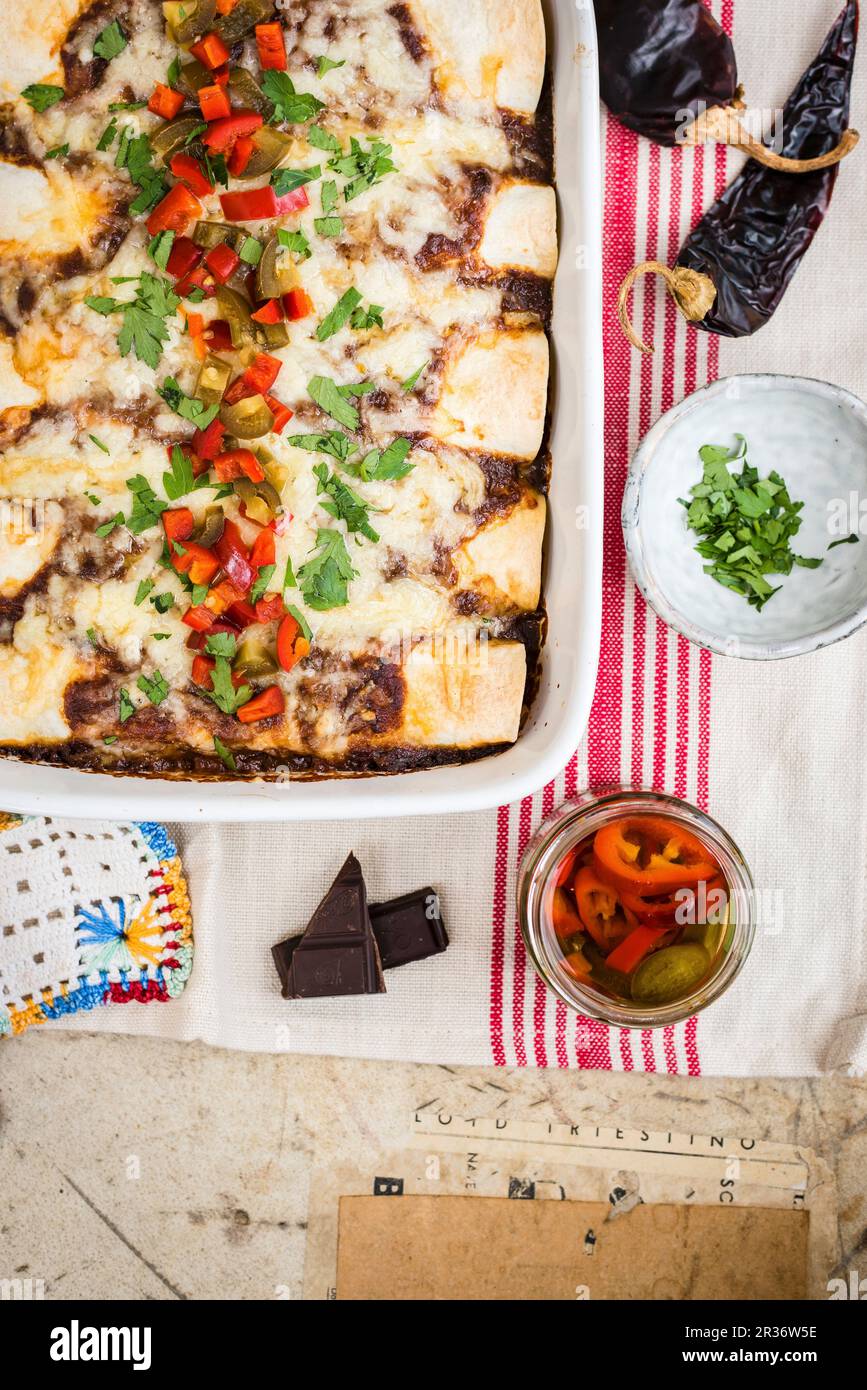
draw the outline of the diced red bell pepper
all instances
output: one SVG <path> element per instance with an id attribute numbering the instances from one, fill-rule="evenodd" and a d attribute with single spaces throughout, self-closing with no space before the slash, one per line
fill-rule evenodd
<path id="1" fill-rule="evenodd" d="M 311 315 L 314 311 L 313 301 L 304 289 L 296 288 L 283 295 L 283 303 L 287 318 L 291 321 L 298 321 Z"/>
<path id="2" fill-rule="evenodd" d="M 231 383 L 224 393 L 223 400 L 226 405 L 233 405 L 252 395 L 259 394 L 255 388 L 246 380 L 246 375 L 242 374 Z"/>
<path id="3" fill-rule="evenodd" d="M 309 197 L 305 186 L 301 186 L 287 193 L 276 199 L 277 209 L 277 214 L 286 214 L 296 211 L 300 211 L 310 206 Z"/>
<path id="4" fill-rule="evenodd" d="M 217 12 L 221 15 L 229 15 L 239 2 L 239 0 L 216 0 L 216 6 Z"/>
<path id="5" fill-rule="evenodd" d="M 196 605 L 189 608 L 182 618 L 183 623 L 198 632 L 205 632 L 214 626 L 214 615 L 205 605 Z"/>
<path id="6" fill-rule="evenodd" d="M 269 593 L 256 602 L 255 609 L 258 622 L 265 624 L 273 621 L 282 619 L 285 611 L 282 596 L 278 593 Z"/>
<path id="7" fill-rule="evenodd" d="M 282 26 L 277 22 L 255 25 L 255 35 L 260 65 L 263 70 L 285 70 L 287 66 L 287 57 Z"/>
<path id="8" fill-rule="evenodd" d="M 212 674 L 216 663 L 214 659 L 205 655 L 197 655 L 194 659 L 192 666 L 192 681 L 206 690 L 211 690 L 213 685 Z M 233 671 L 231 675 L 232 684 L 236 690 L 247 683 L 243 673 Z M 222 625 L 214 624 L 215 628 Z"/>
<path id="9" fill-rule="evenodd" d="M 222 617 L 231 605 L 243 596 L 233 582 L 227 578 L 223 578 L 216 584 L 211 587 L 205 600 L 205 607 L 216 617 Z"/>
<path id="10" fill-rule="evenodd" d="M 162 524 L 168 541 L 177 541 L 183 543 L 192 535 L 195 525 L 193 514 L 189 508 L 184 507 L 164 510 L 161 517 Z"/>
<path id="11" fill-rule="evenodd" d="M 242 176 L 249 163 L 255 148 L 253 140 L 246 136 L 241 136 L 236 141 L 227 161 L 228 172 L 234 179 Z"/>
<path id="12" fill-rule="evenodd" d="M 225 433 L 225 427 L 219 419 L 215 418 L 204 430 L 195 429 L 192 440 L 192 446 L 197 456 L 202 460 L 213 461 L 222 451 L 223 441 Z"/>
<path id="13" fill-rule="evenodd" d="M 177 115 L 184 103 L 184 96 L 163 83 L 157 83 L 148 103 L 148 110 L 166 120 L 174 119 Z"/>
<path id="14" fill-rule="evenodd" d="M 283 619 L 278 630 L 276 647 L 278 662 L 284 671 L 291 671 L 296 663 L 309 654 L 310 648 L 309 641 L 300 634 L 300 628 L 296 619 L 291 615 L 287 614 Z"/>
<path id="15" fill-rule="evenodd" d="M 212 319 L 204 326 L 203 335 L 211 352 L 226 352 L 234 350 L 228 321 L 221 319 Z"/>
<path id="16" fill-rule="evenodd" d="M 149 235 L 153 237 L 160 232 L 168 230 L 183 232 L 192 220 L 196 219 L 201 215 L 202 207 L 197 197 L 182 183 L 176 183 L 155 207 L 147 221 L 146 225 Z"/>
<path id="17" fill-rule="evenodd" d="M 284 317 L 283 309 L 279 299 L 274 298 L 267 301 L 251 313 L 251 317 L 255 322 L 272 325 L 282 321 Z"/>
<path id="18" fill-rule="evenodd" d="M 281 361 L 266 353 L 259 353 L 243 374 L 243 379 L 252 389 L 252 394 L 265 394 L 274 383 L 283 365 Z"/>
<path id="19" fill-rule="evenodd" d="M 265 392 L 265 400 L 273 416 L 272 432 L 280 435 L 289 421 L 293 418 L 294 412 L 280 400 Z"/>
<path id="20" fill-rule="evenodd" d="M 255 540 L 250 553 L 250 561 L 253 567 L 257 569 L 275 564 L 276 556 L 274 535 L 272 531 L 265 529 L 258 534 Z"/>
<path id="21" fill-rule="evenodd" d="M 173 156 L 170 162 L 170 168 L 175 177 L 184 181 L 193 192 L 200 197 L 207 197 L 213 190 L 214 186 L 199 162 L 191 155 L 182 152 Z"/>
<path id="22" fill-rule="evenodd" d="M 205 262 L 218 284 L 225 284 L 230 278 L 240 263 L 240 256 L 225 242 L 221 242 L 210 250 L 205 257 Z"/>
<path id="23" fill-rule="evenodd" d="M 242 629 L 259 621 L 256 609 L 246 599 L 240 599 L 231 604 L 226 612 L 225 617 Z"/>
<path id="24" fill-rule="evenodd" d="M 261 114 L 250 111 L 240 111 L 232 113 L 228 110 L 222 118 L 214 120 L 203 137 L 203 142 L 208 149 L 215 153 L 227 153 L 241 137 L 248 137 L 263 125 L 263 118 Z"/>
<path id="25" fill-rule="evenodd" d="M 223 193 L 219 195 L 223 216 L 229 221 L 258 221 L 272 218 L 278 215 L 278 201 L 271 185 L 266 185 L 257 188 L 235 192 Z"/>
<path id="26" fill-rule="evenodd" d="M 249 449 L 240 448 L 220 454 L 214 463 L 214 470 L 216 478 L 221 482 L 228 482 L 244 476 L 255 482 L 263 481 L 265 475 L 261 465 L 255 455 Z"/>
<path id="27" fill-rule="evenodd" d="M 220 568 L 220 563 L 213 551 L 193 541 L 185 541 L 183 545 L 183 554 L 177 553 L 173 554 L 173 564 L 177 571 L 188 575 L 192 583 L 197 585 L 210 584 Z"/>
<path id="28" fill-rule="evenodd" d="M 200 87 L 198 91 L 198 100 L 204 119 L 208 122 L 214 122 L 229 118 L 231 114 L 231 105 L 226 91 L 219 83 Z"/>
<path id="29" fill-rule="evenodd" d="M 276 715 L 282 714 L 285 709 L 285 698 L 282 690 L 276 685 L 267 688 L 252 698 L 249 702 L 238 709 L 237 716 L 242 723 L 252 723 Z"/>
<path id="30" fill-rule="evenodd" d="M 228 61 L 229 57 L 229 51 L 220 36 L 215 32 L 206 33 L 198 42 L 191 45 L 190 52 L 207 69 L 213 71 Z"/>
<path id="31" fill-rule="evenodd" d="M 202 257 L 202 251 L 188 236 L 175 236 L 167 262 L 166 268 L 169 275 L 176 279 L 185 276 L 199 263 Z"/>
<path id="32" fill-rule="evenodd" d="M 182 297 L 188 296 L 194 289 L 201 290 L 206 297 L 213 297 L 216 293 L 216 283 L 214 277 L 205 265 L 199 265 L 188 274 L 176 281 L 174 288 L 176 293 Z"/>
<path id="33" fill-rule="evenodd" d="M 255 579 L 255 572 L 249 560 L 248 552 L 237 526 L 230 520 L 226 520 L 223 532 L 215 547 L 215 551 L 222 564 L 226 574 L 232 585 L 239 591 L 236 597 L 244 597 Z"/>
<path id="34" fill-rule="evenodd" d="M 229 80 L 229 66 L 228 62 L 212 72 L 214 83 L 224 88 L 228 86 Z"/>

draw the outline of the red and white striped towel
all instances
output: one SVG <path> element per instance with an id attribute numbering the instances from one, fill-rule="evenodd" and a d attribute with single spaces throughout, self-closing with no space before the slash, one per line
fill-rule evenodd
<path id="1" fill-rule="evenodd" d="M 620 502 L 629 458 L 644 432 L 671 404 L 718 375 L 759 369 L 821 376 L 867 395 L 867 300 L 853 275 L 867 260 L 863 170 L 843 169 L 829 220 L 773 324 L 747 342 L 722 342 L 689 329 L 653 281 L 642 282 L 635 298 L 635 326 L 658 347 L 652 360 L 631 351 L 616 325 L 613 306 L 622 276 L 640 259 L 672 262 L 687 231 L 724 185 L 736 161 L 722 149 L 660 150 L 606 120 L 604 348 L 607 381 L 604 612 L 599 683 L 587 738 L 557 781 L 516 805 L 477 815 L 355 825 L 175 827 L 193 897 L 198 949 L 196 971 L 183 997 L 159 1011 L 103 1011 L 84 1026 L 203 1039 L 223 1046 L 502 1066 L 553 1066 L 689 1074 L 802 1074 L 867 1065 L 867 996 L 863 955 L 867 850 L 867 793 L 860 710 L 867 679 L 867 636 L 799 661 L 768 666 L 712 659 L 668 630 L 645 605 L 628 576 L 620 529 Z M 539 821 L 580 787 L 623 782 L 663 788 L 711 810 L 740 842 L 755 871 L 764 912 L 752 958 L 731 992 L 703 1015 L 675 1028 L 631 1034 L 578 1018 L 547 992 L 527 962 L 514 914 L 515 868 Z M 453 944 L 445 956 L 390 974 L 386 997 L 289 1005 L 280 998 L 269 946 L 304 923 L 350 848 L 359 853 L 374 901 L 429 882 L 439 887 Z M 793 15 L 788 0 L 738 0 L 736 41 L 742 76 L 756 105 L 778 107 L 820 45 L 840 0 L 809 0 Z M 864 127 L 867 62 L 859 67 L 853 124 Z M 712 0 L 713 13 L 731 30 L 735 0 Z M 827 271 L 851 266 L 852 276 Z"/>

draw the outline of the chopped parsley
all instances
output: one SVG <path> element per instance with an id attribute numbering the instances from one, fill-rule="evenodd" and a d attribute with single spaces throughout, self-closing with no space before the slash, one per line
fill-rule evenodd
<path id="1" fill-rule="evenodd" d="M 329 472 L 328 464 L 322 463 L 314 467 L 314 474 L 317 479 L 317 494 L 321 497 L 326 495 L 328 500 L 321 501 L 321 507 L 333 517 L 345 521 L 349 533 L 359 533 L 373 542 L 379 542 L 380 536 L 370 525 L 368 504 L 335 474 Z"/>
<path id="2" fill-rule="evenodd" d="M 118 335 L 118 346 L 122 356 L 127 356 L 133 347 L 137 357 L 153 368 L 157 366 L 161 357 L 163 344 L 168 341 L 169 333 L 165 320 L 174 314 L 180 302 L 167 279 L 144 272 L 138 278 L 138 288 L 133 301 L 122 301 L 106 296 L 87 296 L 84 302 L 97 313 L 104 316 L 120 313 L 123 317 L 123 324 Z"/>
<path id="3" fill-rule="evenodd" d="M 118 735 L 109 735 L 104 737 L 102 742 L 106 745 L 110 745 L 118 741 Z"/>
<path id="4" fill-rule="evenodd" d="M 161 592 L 150 599 L 155 610 L 162 615 L 169 611 L 174 605 L 174 596 L 168 592 Z"/>
<path id="5" fill-rule="evenodd" d="M 817 569 L 824 561 L 800 556 L 791 549 L 790 542 L 801 529 L 803 502 L 792 502 L 783 478 L 773 470 L 765 479 L 760 478 L 758 470 L 747 462 L 747 442 L 740 434 L 735 449 L 707 444 L 698 451 L 703 465 L 703 480 L 691 489 L 692 501 L 680 500 L 687 512 L 687 526 L 702 537 L 695 549 L 707 562 L 703 571 L 721 585 L 742 596 L 759 611 L 779 590 L 765 576 L 790 574 L 794 566 Z M 729 465 L 743 463 L 742 472 L 734 473 Z"/>
<path id="6" fill-rule="evenodd" d="M 45 154 L 45 159 L 53 159 L 65 157 L 69 152 L 70 147 L 68 143 L 64 143 L 47 150 Z"/>
<path id="7" fill-rule="evenodd" d="M 341 390 L 331 378 L 316 375 L 308 384 L 308 391 L 311 397 L 319 407 L 339 424 L 353 431 L 359 427 L 359 410 L 347 400 Z"/>
<path id="8" fill-rule="evenodd" d="M 207 480 L 196 480 L 193 474 L 192 465 L 188 454 L 177 445 L 173 445 L 170 462 L 171 472 L 163 473 L 163 483 L 168 499 L 172 501 L 176 501 L 196 489 L 201 485 L 207 486 Z"/>
<path id="9" fill-rule="evenodd" d="M 86 636 L 88 640 L 93 647 L 99 647 L 99 639 L 98 635 L 93 627 L 89 627 L 86 631 Z"/>
<path id="10" fill-rule="evenodd" d="M 402 391 L 407 394 L 411 393 L 414 390 L 423 374 L 429 366 L 431 362 L 427 361 L 419 367 L 415 373 L 402 383 Z"/>
<path id="11" fill-rule="evenodd" d="M 129 212 L 136 215 L 150 210 L 166 192 L 167 186 L 163 175 L 153 167 L 153 153 L 149 138 L 143 133 L 133 138 L 129 128 L 125 128 L 121 135 L 115 162 L 117 168 L 126 168 L 130 178 L 141 190 L 137 197 L 130 203 Z"/>
<path id="12" fill-rule="evenodd" d="M 829 551 L 841 545 L 848 545 L 860 543 L 860 537 L 857 533 L 853 533 L 848 536 L 831 542 L 827 548 Z"/>
<path id="13" fill-rule="evenodd" d="M 305 604 L 316 611 L 324 611 L 348 604 L 348 584 L 358 574 L 351 562 L 342 533 L 335 530 L 320 528 L 317 532 L 315 551 L 299 570 L 298 576 Z"/>
<path id="14" fill-rule="evenodd" d="M 126 688 L 121 688 L 119 692 L 119 722 L 124 725 L 135 714 L 135 707 Z"/>
<path id="15" fill-rule="evenodd" d="M 159 524 L 162 513 L 168 504 L 157 498 L 146 478 L 139 474 L 127 479 L 127 486 L 133 495 L 133 508 L 126 522 L 128 529 L 134 534 L 139 534 Z"/>
<path id="16" fill-rule="evenodd" d="M 371 141 L 367 151 L 356 137 L 351 138 L 349 155 L 340 154 L 330 161 L 328 167 L 348 180 L 343 191 L 345 202 L 349 202 L 379 182 L 385 174 L 395 171 L 396 167 L 391 158 L 392 147 L 378 139 Z"/>
<path id="17" fill-rule="evenodd" d="M 88 438 L 103 452 L 108 455 L 110 451 L 107 445 L 96 436 L 92 434 L 89 434 Z"/>
<path id="18" fill-rule="evenodd" d="M 64 98 L 65 92 L 64 87 L 46 84 L 32 84 L 23 89 L 21 94 L 34 111 L 42 113 Z"/>
<path id="19" fill-rule="evenodd" d="M 224 714 L 231 715 L 235 714 L 238 708 L 247 703 L 253 697 L 250 685 L 244 685 L 236 690 L 232 682 L 232 671 L 229 661 L 221 656 L 217 656 L 212 674 L 212 690 L 208 691 L 202 690 L 202 694 L 211 699 Z"/>
<path id="20" fill-rule="evenodd" d="M 85 495 L 92 505 L 97 506 L 101 505 L 101 498 L 90 492 L 85 492 L 84 496 Z"/>
<path id="21" fill-rule="evenodd" d="M 281 589 L 284 593 L 288 589 L 297 587 L 297 582 L 295 577 L 291 558 L 287 558 Z"/>
<path id="22" fill-rule="evenodd" d="M 173 230 L 165 230 L 156 234 L 150 241 L 146 250 L 160 270 L 166 270 L 168 261 L 176 235 Z"/>
<path id="23" fill-rule="evenodd" d="M 333 60 L 324 55 L 317 57 L 317 75 L 320 80 L 329 72 L 340 68 L 345 65 L 346 60 Z"/>
<path id="24" fill-rule="evenodd" d="M 327 180 L 322 182 L 320 193 L 321 198 L 322 210 L 325 215 L 329 215 L 336 206 L 338 199 L 338 190 L 336 182 L 332 180 Z"/>
<path id="25" fill-rule="evenodd" d="M 366 481 L 394 481 L 404 477 L 414 469 L 415 465 L 407 461 L 412 447 L 411 441 L 402 437 L 395 439 L 384 451 L 374 450 L 366 456 L 359 466 L 359 475 Z"/>
<path id="26" fill-rule="evenodd" d="M 274 111 L 270 119 L 271 123 L 303 123 L 312 119 L 323 109 L 324 103 L 311 94 L 297 92 L 293 83 L 286 72 L 278 70 L 266 70 L 263 75 L 261 86 L 264 95 L 273 103 Z"/>
<path id="27" fill-rule="evenodd" d="M 144 109 L 149 104 L 144 100 L 109 103 L 107 108 L 110 112 L 125 111 L 134 111 Z"/>
<path id="28" fill-rule="evenodd" d="M 288 231 L 279 227 L 277 231 L 278 242 L 282 247 L 291 251 L 300 256 L 302 260 L 308 259 L 312 254 L 309 242 L 303 231 Z"/>
<path id="29" fill-rule="evenodd" d="M 301 169 L 282 168 L 275 171 L 270 178 L 277 197 L 281 197 L 304 185 L 313 182 L 321 177 L 321 166 L 317 165 Z"/>
<path id="30" fill-rule="evenodd" d="M 314 125 L 310 127 L 307 133 L 308 143 L 315 148 L 335 154 L 342 155 L 342 148 L 338 139 L 331 133 L 319 126 Z"/>
<path id="31" fill-rule="evenodd" d="M 220 632 L 206 637 L 205 650 L 206 654 L 213 657 L 222 657 L 231 661 L 236 655 L 237 644 L 235 636 L 231 633 Z"/>
<path id="32" fill-rule="evenodd" d="M 110 121 L 101 134 L 96 146 L 97 151 L 107 151 L 111 146 L 117 133 L 117 121 L 113 115 Z"/>
<path id="33" fill-rule="evenodd" d="M 100 32 L 93 44 L 93 52 L 99 57 L 109 62 L 119 55 L 127 45 L 127 38 L 118 21 L 114 20 Z"/>
<path id="34" fill-rule="evenodd" d="M 157 388 L 158 393 L 176 414 L 194 424 L 198 429 L 203 430 L 219 415 L 219 403 L 207 405 L 197 398 L 187 396 L 173 377 L 167 377 L 162 386 Z M 173 471 L 175 466 L 173 461 Z"/>
<path id="35" fill-rule="evenodd" d="M 255 604 L 265 593 L 276 569 L 276 565 L 270 564 L 259 568 L 258 573 L 250 592 L 249 600 L 251 604 Z"/>
<path id="36" fill-rule="evenodd" d="M 342 234 L 344 229 L 344 225 L 341 218 L 333 216 L 314 219 L 314 228 L 318 234 L 327 237 L 336 237 Z"/>
<path id="37" fill-rule="evenodd" d="M 111 534 L 118 526 L 125 524 L 125 518 L 123 512 L 118 512 L 110 520 L 102 524 L 95 529 L 95 534 L 101 538 L 104 538 Z"/>
<path id="38" fill-rule="evenodd" d="M 153 579 L 145 579 L 139 583 L 134 601 L 135 606 L 140 606 L 148 596 L 155 586 Z"/>
<path id="39" fill-rule="evenodd" d="M 336 431 L 292 436 L 287 438 L 286 442 L 291 446 L 313 452 L 327 454 L 345 463 L 351 454 L 355 452 L 355 446 L 348 436 L 340 431 Z"/>
<path id="40" fill-rule="evenodd" d="M 317 328 L 317 337 L 320 342 L 326 341 L 342 329 L 349 320 L 356 309 L 361 304 L 362 295 L 352 287 L 343 294 L 334 307 Z"/>
<path id="41" fill-rule="evenodd" d="M 157 668 L 152 677 L 141 675 L 136 682 L 138 688 L 154 706 L 159 706 L 168 696 L 170 692 L 169 686 L 161 672 Z"/>
<path id="42" fill-rule="evenodd" d="M 375 326 L 384 329 L 383 317 L 384 307 L 374 304 L 370 304 L 367 309 L 358 308 L 353 313 L 351 319 L 351 327 L 358 331 L 366 331 Z"/>
<path id="43" fill-rule="evenodd" d="M 232 772 L 236 771 L 236 762 L 234 756 L 231 751 L 216 734 L 214 737 L 214 750 L 217 755 L 226 768 Z"/>
<path id="44" fill-rule="evenodd" d="M 152 634 L 153 641 L 159 641 L 168 640 L 172 634 L 164 632 L 156 632 Z"/>

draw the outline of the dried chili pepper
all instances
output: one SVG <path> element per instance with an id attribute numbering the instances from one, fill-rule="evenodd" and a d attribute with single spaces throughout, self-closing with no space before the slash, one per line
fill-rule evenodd
<path id="1" fill-rule="evenodd" d="M 639 274 L 662 273 L 681 313 L 703 330 L 727 337 L 750 336 L 773 316 L 827 212 L 840 168 L 836 165 L 806 175 L 780 172 L 751 160 L 686 239 L 673 269 L 652 261 L 634 268 L 620 288 L 619 319 L 630 341 L 644 352 L 652 352 L 632 330 L 627 309 L 629 293 Z M 859 20 L 859 0 L 849 0 L 815 60 L 806 71 L 785 106 L 783 114 L 784 150 L 792 158 L 813 158 L 837 144 L 846 133 Z"/>
<path id="2" fill-rule="evenodd" d="M 855 132 L 847 132 L 839 143 L 813 158 L 789 157 L 769 148 L 747 130 L 741 118 L 746 113 L 742 88 L 738 87 L 736 58 L 731 40 L 701 0 L 595 0 L 600 52 L 600 79 L 603 101 L 624 125 L 662 145 L 721 143 L 741 148 L 767 167 L 806 173 L 835 164 L 849 154 L 859 138 Z"/>

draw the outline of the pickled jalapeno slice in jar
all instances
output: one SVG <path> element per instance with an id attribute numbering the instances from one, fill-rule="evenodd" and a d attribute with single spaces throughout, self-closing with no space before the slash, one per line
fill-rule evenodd
<path id="1" fill-rule="evenodd" d="M 729 920 L 729 896 L 726 880 L 717 858 L 702 840 L 673 817 L 652 813 L 633 813 L 616 818 L 569 850 L 554 868 L 548 900 L 549 920 L 564 970 L 580 982 L 622 1002 L 648 1006 L 666 1005 L 684 999 L 714 972 L 724 950 Z"/>

